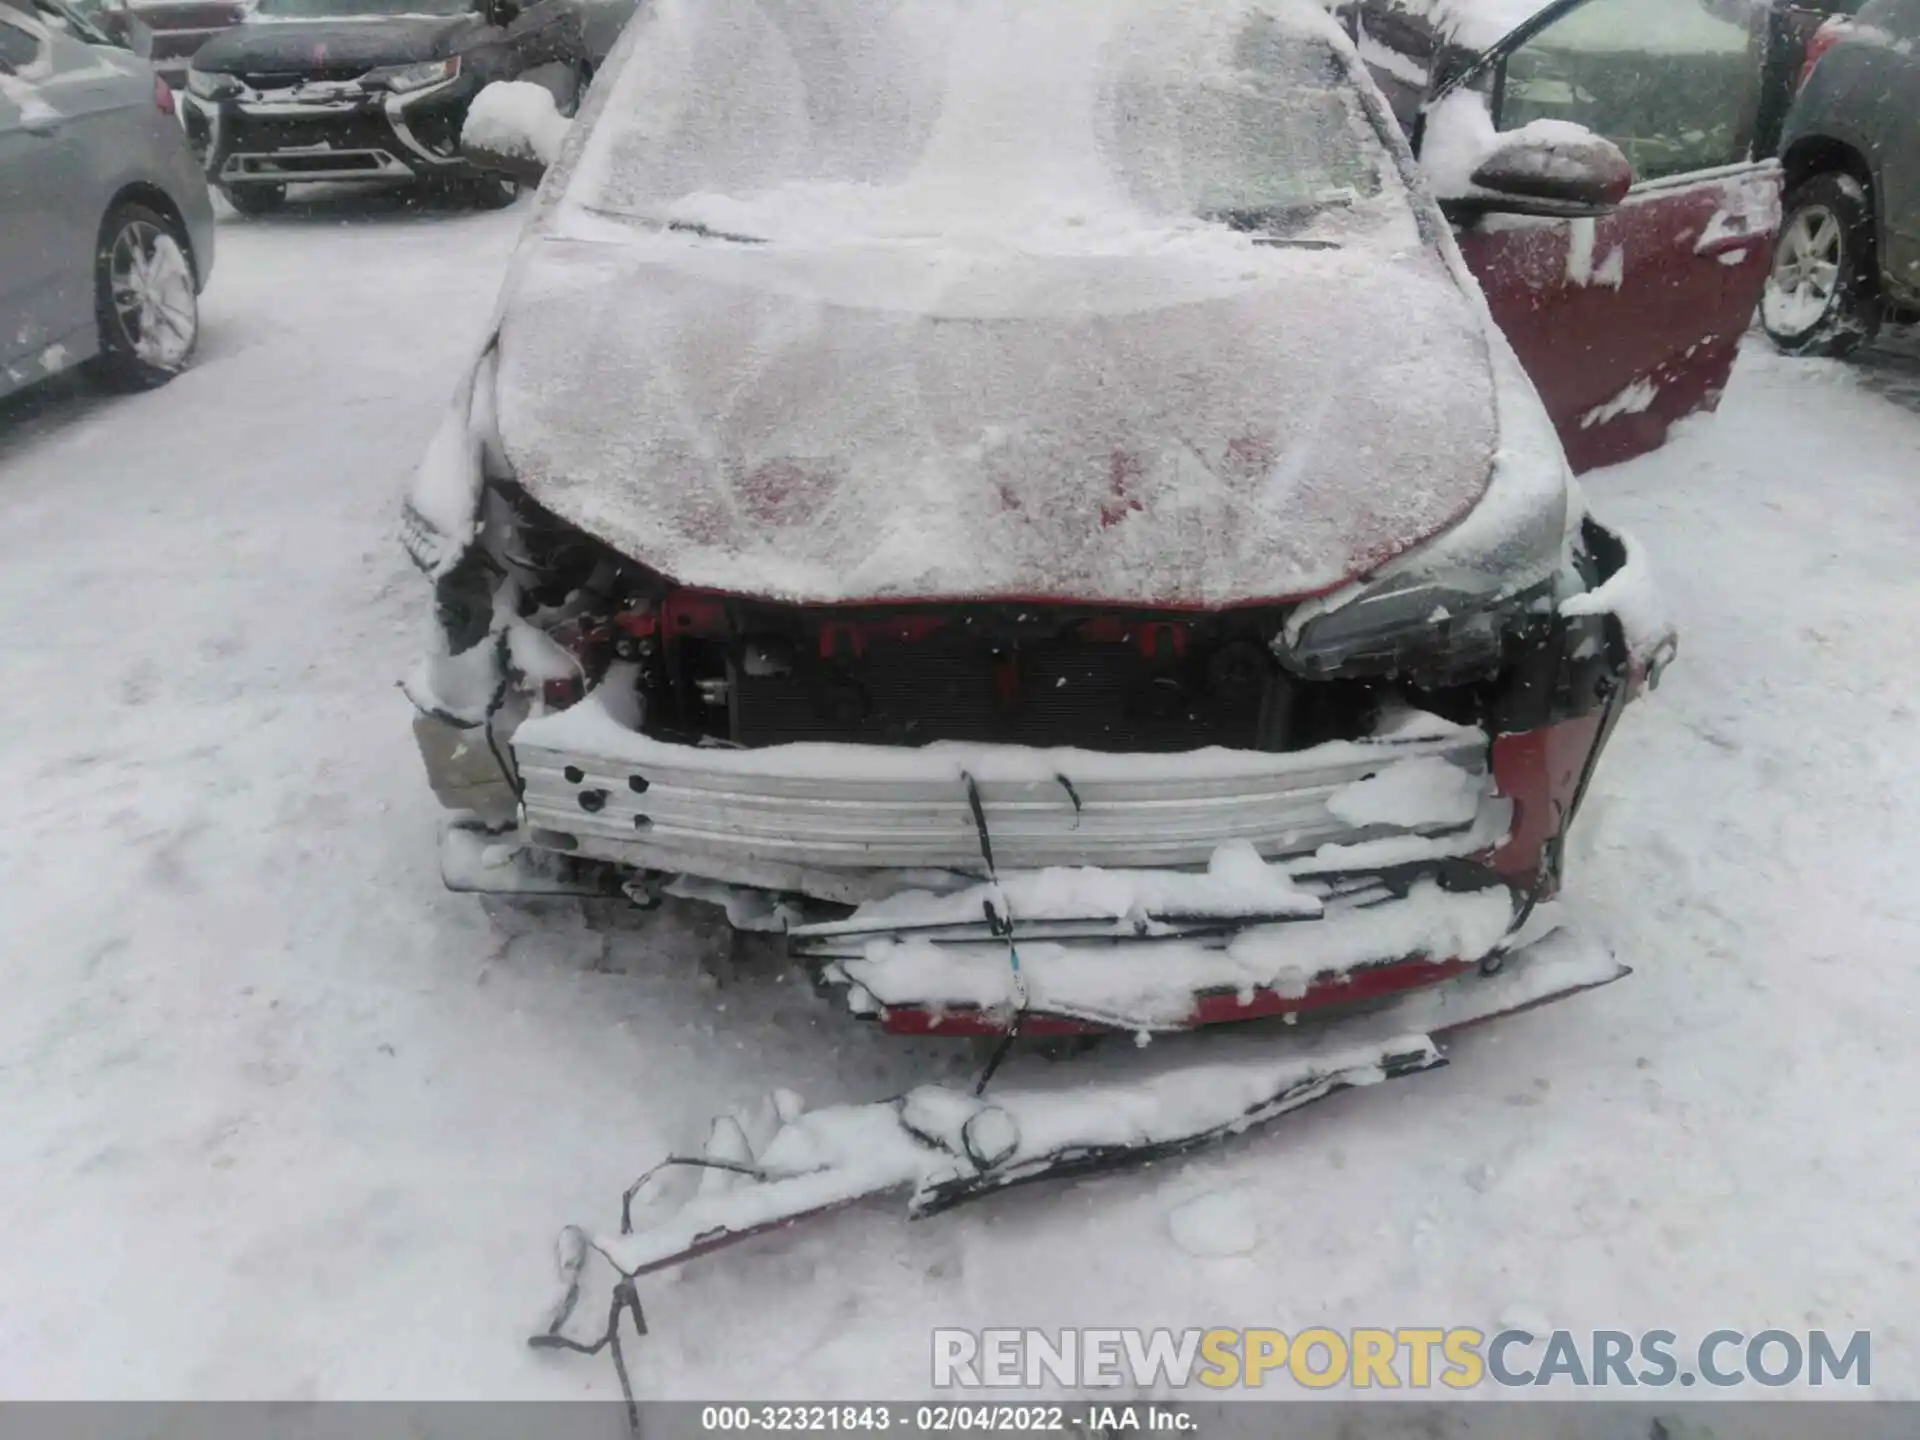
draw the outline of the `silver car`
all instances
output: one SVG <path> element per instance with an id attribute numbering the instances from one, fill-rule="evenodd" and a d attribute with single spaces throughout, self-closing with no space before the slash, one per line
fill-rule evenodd
<path id="1" fill-rule="evenodd" d="M 198 337 L 197 297 L 212 270 L 214 218 L 205 182 L 188 151 L 170 92 L 147 63 L 122 49 L 58 0 L 35 0 L 31 9 L 0 0 L 0 297 L 0 397 L 86 361 L 108 385 L 139 390 L 162 384 L 186 367 Z"/>

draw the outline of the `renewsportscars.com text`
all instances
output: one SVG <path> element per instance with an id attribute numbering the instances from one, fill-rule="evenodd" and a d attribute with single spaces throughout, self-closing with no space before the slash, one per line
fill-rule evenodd
<path id="1" fill-rule="evenodd" d="M 1291 1335 L 1275 1329 L 1152 1330 L 1125 1329 L 933 1331 L 932 1380 L 936 1390 L 1114 1386 L 1231 1389 L 1295 1386 L 1310 1390 L 1471 1389 L 1485 1385 L 1516 1388 L 1770 1387 L 1868 1387 L 1871 1382 L 1871 1332 L 1716 1330 L 1691 1343 L 1666 1330 L 1554 1331 L 1541 1337 L 1516 1328 L 1487 1333 L 1470 1327 L 1358 1328 L 1346 1332 L 1314 1327 Z"/>

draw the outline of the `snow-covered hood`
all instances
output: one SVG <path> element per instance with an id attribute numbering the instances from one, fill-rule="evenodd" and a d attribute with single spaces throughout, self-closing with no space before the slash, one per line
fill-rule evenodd
<path id="1" fill-rule="evenodd" d="M 1035 254 L 986 243 L 741 244 L 611 223 L 528 237 L 503 298 L 494 414 L 504 455 L 528 493 L 551 510 L 681 584 L 789 601 L 1042 599 L 1206 608 L 1295 598 L 1337 586 L 1446 528 L 1481 499 L 1499 439 L 1484 320 L 1436 249 L 1266 247 L 1224 232 Z"/>
<path id="2" fill-rule="evenodd" d="M 484 28 L 483 17 L 471 13 L 453 16 L 355 17 L 312 21 L 257 18 L 210 39 L 194 56 L 194 68 L 208 72 L 236 73 L 267 72 L 300 73 L 405 64 L 443 58 L 453 53 L 460 41 Z"/>

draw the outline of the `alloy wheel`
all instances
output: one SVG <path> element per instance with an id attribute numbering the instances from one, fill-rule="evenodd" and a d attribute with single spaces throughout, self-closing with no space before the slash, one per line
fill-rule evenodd
<path id="1" fill-rule="evenodd" d="M 1796 212 L 1777 246 L 1766 297 L 1769 316 L 1783 330 L 1798 330 L 1812 324 L 1827 312 L 1840 286 L 1844 259 L 1845 234 L 1840 218 L 1825 205 L 1810 205 Z"/>
<path id="2" fill-rule="evenodd" d="M 193 270 L 178 242 L 167 231 L 145 219 L 131 219 L 118 231 L 108 252 L 109 287 L 115 318 L 129 349 L 142 363 L 169 373 L 183 367 L 197 335 L 197 309 Z"/>

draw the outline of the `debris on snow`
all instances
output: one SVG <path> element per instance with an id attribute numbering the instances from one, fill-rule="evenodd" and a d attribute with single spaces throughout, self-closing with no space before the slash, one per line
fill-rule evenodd
<path id="1" fill-rule="evenodd" d="M 1555 935 L 1493 976 L 1476 976 L 1400 999 L 1375 1013 L 1352 1017 L 1313 1036 L 1217 1037 L 1200 1064 L 1172 1048 L 1119 1057 L 1070 1088 L 1004 1089 L 982 1096 L 929 1085 L 888 1101 L 805 1112 L 792 1094 L 716 1120 L 705 1154 L 664 1161 L 629 1189 L 618 1234 L 564 1230 L 559 1250 L 561 1292 L 533 1345 L 595 1352 L 618 1337 L 623 1284 L 628 1308 L 638 1309 L 630 1281 L 739 1239 L 824 1213 L 863 1198 L 906 1190 L 909 1216 L 929 1214 L 1025 1181 L 1140 1164 L 1247 1131 L 1332 1093 L 1420 1072 L 1444 1063 L 1434 1035 L 1609 983 L 1626 972 L 1601 949 Z M 1240 1215 L 1231 1197 L 1204 1197 L 1173 1225 L 1199 1250 L 1238 1253 L 1258 1222 L 1250 1194 Z"/>
<path id="2" fill-rule="evenodd" d="M 1237 1187 L 1204 1193 L 1175 1207 L 1167 1216 L 1169 1236 L 1180 1251 L 1195 1258 L 1231 1257 L 1249 1254 L 1260 1246 L 1261 1218 L 1257 1199 L 1250 1190 Z"/>
<path id="3" fill-rule="evenodd" d="M 730 1115 L 716 1121 L 709 1154 L 672 1167 L 727 1171 L 676 1204 L 650 1200 L 653 1171 L 631 1192 L 639 1223 L 628 1233 L 594 1236 L 587 1246 L 623 1276 L 636 1276 L 675 1263 L 697 1246 L 705 1248 L 869 1196 L 907 1189 L 910 1213 L 921 1214 L 1037 1176 L 1075 1157 L 1105 1157 L 1110 1165 L 1246 1130 L 1340 1089 L 1368 1086 L 1442 1063 L 1435 1043 L 1423 1033 L 1380 1033 L 1372 1040 L 1239 1048 L 1239 1054 L 1202 1064 L 1156 1062 L 1152 1054 L 1124 1080 L 1075 1088 L 996 1092 L 985 1098 L 941 1087 L 925 1086 L 895 1100 L 793 1113 L 757 1151 L 744 1147 L 745 1129 Z M 548 1328 L 580 1342 L 597 1337 L 607 1313 L 562 1304 Z"/>

